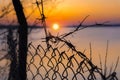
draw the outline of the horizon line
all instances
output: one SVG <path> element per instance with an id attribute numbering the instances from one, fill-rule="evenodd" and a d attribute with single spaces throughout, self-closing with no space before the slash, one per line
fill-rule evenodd
<path id="1" fill-rule="evenodd" d="M 120 27 L 120 24 L 94 24 L 90 25 L 80 25 L 83 27 L 114 27 L 112 26 L 116 27 Z M 9 29 L 7 28 L 15 29 L 19 27 L 19 25 L 0 25 L 0 29 Z M 28 25 L 28 28 L 36 29 L 39 28 L 43 28 L 43 26 L 33 25 Z M 71 27 L 69 28 L 73 27 L 77 27 L 79 25 L 71 25 L 67 26 L 64 26 L 68 28 Z M 8 27 L 9 26 L 11 27 Z"/>

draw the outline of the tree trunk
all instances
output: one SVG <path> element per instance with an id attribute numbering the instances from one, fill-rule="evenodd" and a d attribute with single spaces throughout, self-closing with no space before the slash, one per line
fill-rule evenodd
<path id="1" fill-rule="evenodd" d="M 17 46 L 17 42 L 18 41 L 14 40 L 13 34 L 13 30 L 12 29 L 8 29 L 7 41 L 8 47 L 8 54 L 10 57 L 11 62 L 10 67 L 9 77 L 8 80 L 15 80 L 15 78 L 16 78 L 18 73 L 17 66 L 17 55 L 16 50 Z M 16 74 L 16 75 L 15 76 L 15 74 Z"/>
<path id="2" fill-rule="evenodd" d="M 26 66 L 27 52 L 27 43 L 28 39 L 27 41 L 28 31 L 28 27 L 25 16 L 23 10 L 22 5 L 20 1 L 21 0 L 12 0 L 14 8 L 15 8 L 16 13 L 18 21 L 20 25 L 19 28 L 19 32 L 18 30 L 19 34 L 19 55 L 18 53 L 19 57 L 19 60 L 18 58 L 19 62 L 19 66 L 18 69 L 19 75 L 18 79 L 22 80 L 26 80 L 27 75 L 26 72 Z"/>

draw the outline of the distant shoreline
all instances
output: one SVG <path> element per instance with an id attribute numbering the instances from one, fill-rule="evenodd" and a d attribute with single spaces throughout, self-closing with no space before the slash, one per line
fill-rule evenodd
<path id="1" fill-rule="evenodd" d="M 18 29 L 19 25 L 0 25 L 0 29 Z M 33 29 L 42 28 L 44 27 L 38 26 L 28 26 L 28 28 Z"/>
<path id="2" fill-rule="evenodd" d="M 83 25 L 80 27 L 97 27 L 95 28 L 100 27 L 120 27 L 120 24 L 95 24 L 91 25 Z M 69 27 L 74 27 L 74 28 L 78 26 L 76 25 L 72 25 L 74 26 L 66 26 Z"/>
<path id="3" fill-rule="evenodd" d="M 89 27 L 87 28 L 93 27 L 97 28 L 98 27 L 113 27 L 117 28 L 115 27 L 120 27 L 120 24 L 95 24 L 93 25 L 83 25 L 80 27 Z M 0 25 L 0 29 L 10 29 L 8 28 L 12 29 L 16 29 L 20 26 L 18 25 Z M 33 29 L 44 28 L 41 26 L 30 26 L 27 28 Z M 72 26 L 67 26 L 64 28 L 75 28 L 79 25 L 74 25 Z"/>

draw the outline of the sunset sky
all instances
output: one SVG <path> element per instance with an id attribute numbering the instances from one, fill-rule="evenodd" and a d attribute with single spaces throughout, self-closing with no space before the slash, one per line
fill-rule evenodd
<path id="1" fill-rule="evenodd" d="M 87 22 L 96 22 L 94 21 L 100 22 L 109 21 L 113 23 L 120 23 L 120 9 L 119 11 L 120 5 L 120 0 L 64 0 L 64 1 L 60 3 L 57 7 L 57 8 L 54 13 L 54 15 L 57 15 L 54 17 L 52 18 L 54 19 L 50 18 L 51 19 L 54 21 L 57 21 L 65 24 L 74 23 L 79 23 L 85 16 L 90 15 L 90 16 L 87 20 Z M 58 14 L 58 18 L 57 16 Z"/>
<path id="2" fill-rule="evenodd" d="M 54 24 L 52 23 L 57 23 L 61 25 L 62 26 L 77 24 L 86 16 L 89 15 L 91 16 L 86 20 L 86 23 L 92 23 L 96 22 L 101 23 L 106 21 L 110 21 L 110 23 L 120 23 L 120 9 L 119 11 L 120 5 L 120 0 L 47 0 L 45 3 L 45 14 L 47 18 L 47 23 L 50 25 Z M 34 4 L 32 4 L 36 1 L 34 0 L 29 1 L 31 0 L 23 0 L 23 5 L 25 8 L 24 12 L 25 11 L 26 15 L 28 15 L 33 9 L 30 8 L 32 7 L 28 7 L 31 5 L 35 7 L 37 6 Z M 32 16 L 28 21 L 31 23 L 35 19 L 39 17 L 39 13 L 37 9 L 36 10 L 35 12 Z M 0 0 L 0 4 L 2 7 L 4 3 L 5 6 L 9 1 L 8 0 L 2 1 Z"/>

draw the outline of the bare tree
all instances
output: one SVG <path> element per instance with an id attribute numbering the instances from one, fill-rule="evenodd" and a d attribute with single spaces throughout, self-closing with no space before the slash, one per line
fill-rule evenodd
<path id="1" fill-rule="evenodd" d="M 12 0 L 13 5 L 16 12 L 16 14 L 19 24 L 20 24 L 18 32 L 19 32 L 19 68 L 18 66 L 19 78 L 18 79 L 22 80 L 26 80 L 26 75 L 27 77 L 26 70 L 26 65 L 27 51 L 27 40 L 28 42 L 27 38 L 28 34 L 27 36 L 28 28 L 28 26 L 26 20 L 23 10 L 22 4 L 21 4 L 20 0 Z"/>

